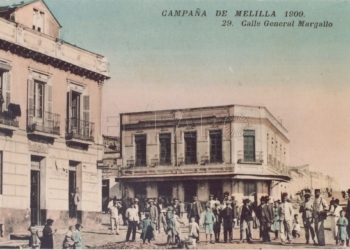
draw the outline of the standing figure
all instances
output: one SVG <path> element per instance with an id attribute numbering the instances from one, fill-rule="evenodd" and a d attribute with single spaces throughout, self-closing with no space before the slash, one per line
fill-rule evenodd
<path id="1" fill-rule="evenodd" d="M 339 206 L 339 200 L 337 199 L 333 201 L 333 205 L 331 205 L 330 210 L 330 214 L 328 214 L 332 217 L 331 220 L 331 229 L 334 240 L 335 238 L 336 244 L 337 246 L 338 244 L 338 228 L 337 221 L 339 220 L 341 211 L 343 210 L 341 206 Z"/>
<path id="2" fill-rule="evenodd" d="M 256 214 L 259 220 L 260 224 L 260 231 L 263 243 L 271 242 L 269 232 L 269 225 L 272 220 L 271 216 L 272 216 L 269 212 L 268 204 L 265 203 L 268 201 L 268 197 L 263 197 L 265 196 L 261 197 L 261 204 L 257 207 Z"/>
<path id="3" fill-rule="evenodd" d="M 238 211 L 237 202 L 235 199 L 235 196 L 233 195 L 231 195 L 231 203 L 232 201 L 231 205 L 233 212 L 233 230 L 237 224 Z M 233 234 L 232 237 L 233 239 Z"/>
<path id="4" fill-rule="evenodd" d="M 135 204 L 134 203 L 131 207 L 126 210 L 126 217 L 128 221 L 128 227 L 126 237 L 126 242 L 128 242 L 130 237 L 131 231 L 132 233 L 132 240 L 134 243 L 136 236 L 136 228 L 139 221 L 139 218 L 138 211 Z"/>
<path id="5" fill-rule="evenodd" d="M 210 204 L 207 204 L 207 208 L 205 213 L 204 218 L 203 226 L 205 230 L 206 236 L 206 244 L 208 244 L 208 235 L 210 235 L 210 242 L 211 244 L 215 244 L 215 243 L 212 239 L 212 237 L 214 233 L 213 227 L 216 220 L 215 216 L 210 207 Z"/>
<path id="6" fill-rule="evenodd" d="M 190 240 L 192 241 L 192 245 L 196 248 L 196 243 L 197 239 L 199 236 L 199 226 L 197 222 L 196 222 L 194 217 L 193 216 L 190 220 L 190 222 L 188 226 L 189 230 L 189 235 L 188 235 Z"/>
<path id="7" fill-rule="evenodd" d="M 215 242 L 219 242 L 221 227 L 221 211 L 219 207 L 219 202 L 217 202 L 216 204 L 215 202 L 215 207 L 213 211 L 213 213 L 215 217 L 215 222 L 213 226 L 215 241 Z"/>
<path id="8" fill-rule="evenodd" d="M 38 232 L 39 232 L 38 228 L 37 228 L 35 223 L 33 222 L 32 221 L 30 228 L 29 226 L 28 230 L 31 233 L 29 241 L 29 245 L 32 249 L 36 249 L 40 247 L 40 241 Z"/>
<path id="9" fill-rule="evenodd" d="M 346 210 L 346 217 L 349 222 L 350 220 L 350 189 L 347 190 L 348 195 L 348 199 L 347 206 L 345 212 Z M 350 226 L 348 223 L 347 228 L 347 232 L 349 236 L 350 234 Z M 349 246 L 349 239 L 346 240 L 346 245 Z M 345 194 L 344 195 L 345 197 Z"/>
<path id="10" fill-rule="evenodd" d="M 215 195 L 211 194 L 210 193 L 209 200 L 206 205 L 208 206 L 209 204 L 210 209 L 214 209 L 215 207 L 216 200 L 215 202 L 214 197 L 214 196 Z"/>
<path id="11" fill-rule="evenodd" d="M 145 213 L 145 217 L 141 222 L 141 227 L 142 231 L 141 232 L 141 236 L 140 236 L 144 243 L 145 243 L 147 239 L 149 244 L 152 238 L 154 238 L 154 226 L 153 222 L 150 218 L 150 213 L 148 212 Z"/>
<path id="12" fill-rule="evenodd" d="M 273 212 L 273 219 L 274 217 L 273 224 L 273 230 L 275 234 L 275 236 L 274 240 L 277 240 L 278 238 L 278 233 L 280 229 L 279 212 L 279 206 L 278 201 L 277 199 L 274 203 Z"/>
<path id="13" fill-rule="evenodd" d="M 179 206 L 180 214 L 180 218 L 183 219 L 183 215 L 185 212 L 185 203 L 184 205 L 183 201 L 179 201 Z"/>
<path id="14" fill-rule="evenodd" d="M 155 200 L 151 199 L 149 201 L 149 217 L 153 224 L 153 225 L 157 225 L 159 213 L 158 215 L 158 208 L 154 205 L 154 201 Z M 155 234 L 154 232 L 153 236 L 154 234 L 153 239 L 155 239 Z"/>
<path id="15" fill-rule="evenodd" d="M 346 217 L 345 216 L 345 211 L 342 210 L 340 214 L 340 217 L 337 222 L 338 230 L 338 237 L 341 242 L 343 246 L 344 249 L 345 247 L 345 241 L 349 239 L 347 231 L 348 221 Z"/>
<path id="16" fill-rule="evenodd" d="M 247 243 L 252 243 L 253 222 L 253 209 L 250 204 L 250 200 L 249 199 L 245 199 L 244 201 L 243 199 L 243 205 L 241 210 L 240 225 L 240 242 L 238 243 L 242 243 L 246 240 L 249 242 Z"/>
<path id="17" fill-rule="evenodd" d="M 66 234 L 62 245 L 63 249 L 74 249 L 75 245 L 74 238 L 73 226 L 69 226 L 69 229 Z"/>
<path id="18" fill-rule="evenodd" d="M 295 238 L 299 238 L 300 236 L 300 229 L 301 231 L 300 223 L 298 218 L 298 214 L 294 214 L 293 224 L 292 235 Z"/>
<path id="19" fill-rule="evenodd" d="M 52 231 L 52 227 L 54 220 L 50 219 L 47 219 L 46 224 L 43 230 L 43 235 L 41 245 L 41 249 L 54 249 L 53 239 L 53 235 L 57 232 L 57 229 L 53 230 Z"/>
<path id="20" fill-rule="evenodd" d="M 320 189 L 315 189 L 315 196 L 313 208 L 313 214 L 315 229 L 316 237 L 317 235 L 318 246 L 325 246 L 324 224 L 324 222 L 327 218 L 327 214 L 328 206 L 326 202 L 320 195 Z"/>
<path id="21" fill-rule="evenodd" d="M 231 203 L 230 201 L 226 201 L 226 208 L 223 209 L 221 213 L 221 217 L 223 221 L 224 235 L 224 242 L 227 243 L 227 239 L 228 237 L 231 239 L 229 239 L 231 243 L 233 242 L 232 235 L 232 230 L 233 212 L 231 206 L 230 208 Z"/>
<path id="22" fill-rule="evenodd" d="M 171 205 L 169 208 L 168 206 L 168 210 L 166 213 L 167 230 L 166 232 L 168 236 L 167 239 L 167 245 L 169 245 L 171 243 L 175 243 L 176 228 L 175 227 L 175 220 L 173 211 L 174 209 Z"/>
<path id="23" fill-rule="evenodd" d="M 310 237 L 310 233 L 311 233 L 311 237 L 315 245 L 316 244 L 315 235 L 315 233 L 313 219 L 313 213 L 312 215 L 313 209 L 313 201 L 310 200 L 311 195 L 309 193 L 305 193 L 304 198 L 305 198 L 305 200 L 304 204 L 300 207 L 299 212 L 302 213 L 302 217 L 304 226 L 306 240 L 306 244 L 309 244 Z"/>
<path id="24" fill-rule="evenodd" d="M 116 230 L 116 235 L 119 235 L 119 214 L 118 209 L 122 207 L 116 200 L 113 200 L 113 204 L 109 209 L 110 218 L 111 228 L 111 234 L 114 234 Z"/>
<path id="25" fill-rule="evenodd" d="M 194 196 L 193 198 L 193 202 L 189 204 L 188 209 L 188 219 L 191 220 L 191 218 L 195 218 L 196 223 L 199 224 L 200 216 L 203 211 L 203 209 L 201 203 L 197 200 L 197 196 Z M 198 235 L 197 242 L 199 242 L 199 233 Z"/>
<path id="26" fill-rule="evenodd" d="M 287 201 L 288 197 L 288 193 L 283 193 L 282 198 L 283 196 L 283 200 L 279 207 L 280 231 L 281 243 L 283 246 L 286 242 L 287 239 L 290 245 L 292 242 L 292 227 L 293 213 L 293 209 L 292 204 Z"/>
<path id="27" fill-rule="evenodd" d="M 75 245 L 75 249 L 83 249 L 83 243 L 82 239 L 81 230 L 83 227 L 82 225 L 78 223 L 78 224 L 75 225 L 76 230 L 75 231 L 73 236 L 74 238 Z"/>

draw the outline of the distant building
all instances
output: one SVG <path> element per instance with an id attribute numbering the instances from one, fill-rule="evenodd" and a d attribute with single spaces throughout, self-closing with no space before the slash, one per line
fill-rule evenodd
<path id="1" fill-rule="evenodd" d="M 210 193 L 221 199 L 224 192 L 235 195 L 239 201 L 247 197 L 255 200 L 262 195 L 271 195 L 280 199 L 281 192 L 287 191 L 279 184 L 289 182 L 289 141 L 287 137 L 287 131 L 277 119 L 264 107 L 237 105 L 222 106 L 126 113 L 121 114 L 120 134 L 121 146 L 122 167 L 116 180 L 122 182 L 123 196 L 130 197 L 136 197 L 140 199 L 161 197 L 168 201 L 175 197 L 186 202 L 192 201 L 192 196 L 197 195 L 200 201 L 207 201 Z"/>
<path id="2" fill-rule="evenodd" d="M 0 230 L 6 238 L 12 233 L 26 233 L 30 222 L 34 222 L 38 225 L 44 225 L 47 218 L 54 219 L 56 228 L 67 228 L 68 224 L 80 222 L 86 225 L 94 225 L 101 221 L 101 170 L 97 170 L 96 161 L 102 160 L 103 150 L 100 121 L 103 83 L 108 79 L 107 59 L 105 57 L 70 44 L 60 39 L 60 25 L 43 0 L 37 0 L 16 5 L 0 7 L 0 210 Z"/>

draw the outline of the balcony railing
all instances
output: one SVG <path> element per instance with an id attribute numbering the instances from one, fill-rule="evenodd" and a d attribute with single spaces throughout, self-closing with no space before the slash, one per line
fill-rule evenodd
<path id="1" fill-rule="evenodd" d="M 271 167 L 276 171 L 280 173 L 289 175 L 289 167 L 281 162 L 282 161 L 277 160 L 276 158 L 269 154 L 268 156 L 268 160 L 267 165 Z"/>
<path id="2" fill-rule="evenodd" d="M 9 113 L 5 111 L 5 112 L 0 113 L 0 124 L 16 127 L 20 127 L 19 126 L 18 120 Z"/>
<path id="3" fill-rule="evenodd" d="M 237 163 L 243 163 L 250 164 L 248 163 L 257 164 L 262 164 L 264 160 L 263 159 L 263 151 L 256 151 L 254 155 L 245 155 L 243 151 L 241 150 L 239 150 L 237 154 L 237 159 L 238 159 Z"/>
<path id="4" fill-rule="evenodd" d="M 121 169 L 120 174 L 125 177 L 130 176 L 135 177 L 139 176 L 160 175 L 164 176 L 165 175 L 170 175 L 172 176 L 177 175 L 192 174 L 196 175 L 201 174 L 213 174 L 230 173 L 234 173 L 234 166 L 225 165 L 215 166 L 206 165 L 204 166 L 192 166 L 170 167 L 160 167 L 158 166 L 154 168 L 144 167 L 133 167 L 125 168 Z"/>
<path id="5" fill-rule="evenodd" d="M 94 132 L 94 123 L 92 123 L 87 121 L 74 118 L 72 118 L 66 120 L 66 139 L 71 140 L 71 139 L 75 139 L 89 141 L 94 141 L 94 136 L 93 138 Z"/>
<path id="6" fill-rule="evenodd" d="M 50 134 L 59 135 L 60 133 L 60 115 L 49 112 L 44 111 L 42 110 L 28 109 L 27 112 L 27 128 L 28 132 L 41 132 Z"/>

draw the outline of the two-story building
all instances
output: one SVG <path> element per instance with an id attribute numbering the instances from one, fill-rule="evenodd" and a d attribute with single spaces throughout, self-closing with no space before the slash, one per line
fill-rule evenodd
<path id="1" fill-rule="evenodd" d="M 221 199 L 225 191 L 234 194 L 239 201 L 246 197 L 256 199 L 262 195 L 270 195 L 280 199 L 281 192 L 286 191 L 284 183 L 290 180 L 288 169 L 289 161 L 289 153 L 287 131 L 277 119 L 264 107 L 237 105 L 169 110 L 127 113 L 120 114 L 120 131 L 122 167 L 116 180 L 123 184 L 123 195 L 127 197 L 150 198 L 166 197 L 168 200 L 175 197 L 186 202 L 191 201 L 193 196 L 197 194 L 199 201 L 207 201 L 210 193 Z"/>
<path id="2" fill-rule="evenodd" d="M 102 85 L 108 79 L 107 58 L 70 44 L 60 39 L 60 25 L 43 0 L 37 0 L 16 5 L 0 7 L 0 228 L 2 237 L 14 232 L 26 232 L 31 221 L 43 226 L 47 218 L 54 219 L 56 228 L 64 228 L 79 221 L 87 225 L 101 222 L 101 171 L 96 168 L 96 161 L 102 160 L 103 146 L 101 131 Z"/>

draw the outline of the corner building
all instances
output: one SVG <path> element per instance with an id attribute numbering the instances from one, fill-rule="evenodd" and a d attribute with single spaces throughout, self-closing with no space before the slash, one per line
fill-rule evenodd
<path id="1" fill-rule="evenodd" d="M 101 222 L 101 170 L 97 170 L 96 162 L 102 159 L 103 149 L 100 122 L 103 83 L 108 79 L 107 61 L 105 57 L 72 45 L 60 39 L 60 25 L 46 5 L 44 1 L 38 0 L 0 8 L 0 144 L 0 226 L 1 236 L 6 238 L 12 233 L 27 233 L 27 229 L 31 221 L 43 226 L 48 218 L 55 220 L 55 228 L 64 228 L 77 222 L 87 225 L 94 225 Z M 77 204 L 72 197 L 76 189 L 79 196 Z"/>
<path id="2" fill-rule="evenodd" d="M 239 201 L 247 197 L 255 200 L 262 195 L 270 195 L 280 199 L 281 192 L 285 191 L 282 184 L 290 180 L 288 168 L 289 155 L 287 131 L 277 119 L 264 107 L 236 105 L 223 106 L 127 113 L 120 114 L 121 134 L 121 145 L 122 167 L 116 180 L 120 181 L 124 186 L 123 196 L 141 198 L 175 197 L 186 202 L 192 201 L 192 196 L 197 195 L 199 200 L 203 202 L 208 200 L 210 193 L 221 199 L 225 191 L 234 194 Z"/>

